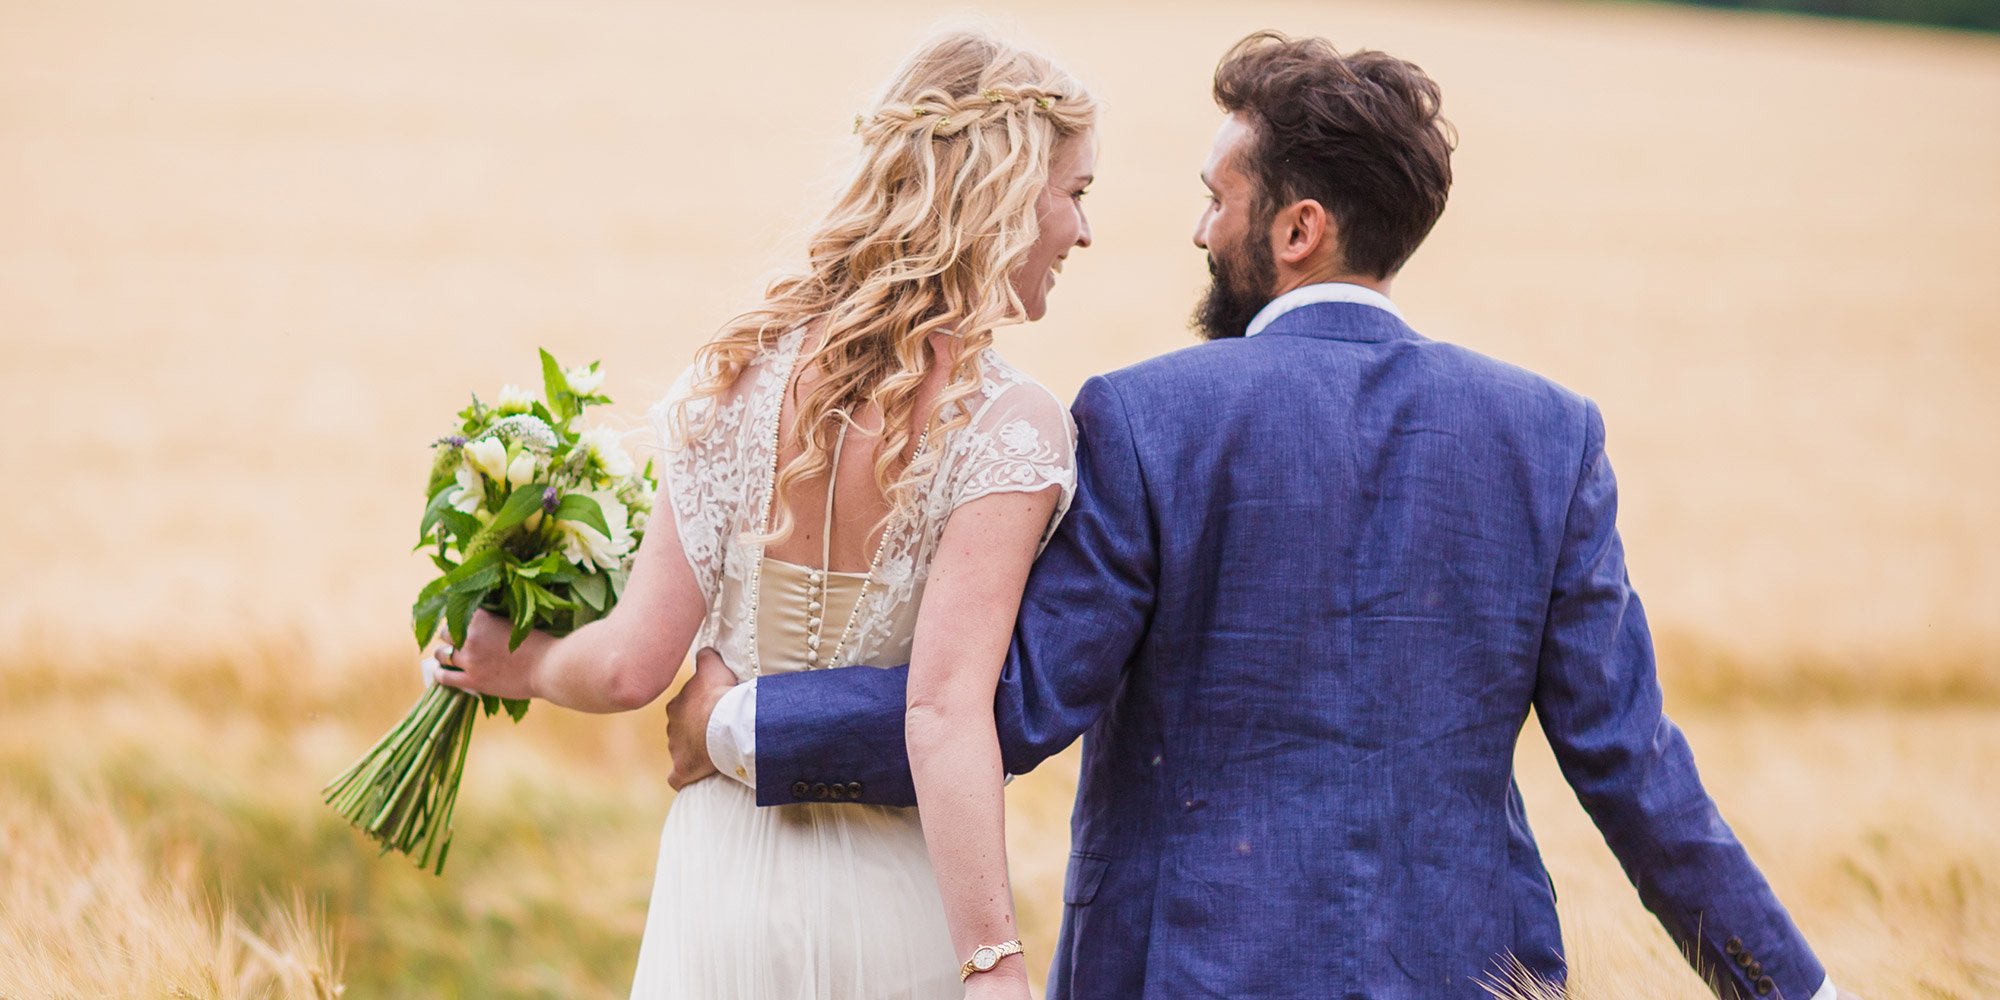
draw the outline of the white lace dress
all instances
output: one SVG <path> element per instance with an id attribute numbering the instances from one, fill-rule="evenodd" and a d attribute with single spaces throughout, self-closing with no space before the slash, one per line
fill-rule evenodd
<path id="1" fill-rule="evenodd" d="M 681 791 L 667 816 L 632 997 L 744 1000 L 925 1000 L 963 995 L 942 906 L 916 810 L 861 805 L 801 804 L 759 808 L 752 789 L 729 777 L 711 777 Z M 1046 390 L 987 350 L 981 358 L 983 392 L 969 400 L 972 422 L 946 441 L 927 444 L 944 454 L 915 514 L 888 525 L 874 575 L 826 573 L 769 558 L 749 540 L 772 486 L 775 434 L 783 393 L 803 337 L 795 331 L 778 341 L 726 394 L 690 409 L 690 425 L 707 429 L 686 447 L 675 449 L 665 421 L 669 405 L 686 394 L 695 374 L 691 370 L 651 415 L 666 444 L 660 516 L 672 516 L 709 610 L 695 644 L 715 646 L 741 677 L 808 669 L 807 621 L 821 617 L 829 645 L 854 608 L 852 630 L 837 664 L 897 665 L 907 661 L 930 562 L 951 511 L 983 495 L 1062 487 L 1051 531 L 1069 505 L 1074 486 L 1074 430 L 1066 409 Z"/>

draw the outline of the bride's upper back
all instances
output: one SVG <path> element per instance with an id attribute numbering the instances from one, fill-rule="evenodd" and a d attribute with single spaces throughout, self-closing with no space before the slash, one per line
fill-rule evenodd
<path id="1" fill-rule="evenodd" d="M 768 558 L 840 572 L 859 573 L 869 570 L 893 504 L 880 485 L 875 471 L 885 443 L 883 414 L 878 406 L 866 402 L 845 417 L 835 414 L 826 430 L 840 441 L 829 461 L 831 474 L 793 479 L 776 498 L 792 512 L 792 531 L 765 547 Z M 905 467 L 914 459 L 919 445 L 931 446 L 920 424 L 930 414 L 951 368 L 953 345 L 948 335 L 934 335 L 930 346 L 937 358 L 915 394 L 912 417 L 904 422 L 909 433 L 895 467 Z M 795 364 L 780 406 L 776 468 L 784 469 L 799 459 L 806 447 L 797 420 L 798 401 L 825 377 L 812 364 Z M 809 330 L 799 346 L 799 359 L 810 359 L 816 340 Z M 830 488 L 832 493 L 830 540 L 824 531 Z"/>

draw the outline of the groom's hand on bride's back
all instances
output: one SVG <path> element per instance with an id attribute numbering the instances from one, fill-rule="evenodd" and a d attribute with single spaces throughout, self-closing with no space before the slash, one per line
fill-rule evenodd
<path id="1" fill-rule="evenodd" d="M 672 763 L 668 784 L 677 791 L 692 783 L 717 773 L 707 746 L 708 724 L 716 704 L 727 691 L 737 683 L 736 677 L 713 648 L 703 648 L 696 655 L 694 673 L 666 706 L 668 742 Z"/>

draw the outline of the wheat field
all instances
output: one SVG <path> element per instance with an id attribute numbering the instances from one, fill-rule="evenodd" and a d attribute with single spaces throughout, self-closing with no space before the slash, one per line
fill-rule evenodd
<path id="1" fill-rule="evenodd" d="M 427 451 L 467 392 L 532 380 L 538 344 L 570 363 L 602 358 L 621 425 L 633 428 L 702 340 L 790 256 L 851 154 L 850 118 L 940 14 L 932 4 L 701 6 L 636 1 L 0 1 L 0 462 L 15 508 L 0 571 L 0 996 L 622 997 L 669 796 L 659 710 L 606 719 L 539 706 L 523 725 L 482 724 L 445 877 L 372 853 L 317 794 L 419 694 L 406 612 L 426 566 L 410 554 Z M 2000 328 L 1989 272 L 2000 257 L 2000 38 L 1632 4 L 1494 2 L 1162 3 L 1016 4 L 974 12 L 1069 65 L 1105 102 L 1092 248 L 1072 257 L 1045 322 L 1000 333 L 1001 352 L 1067 398 L 1087 375 L 1191 343 L 1184 318 L 1206 274 L 1190 242 L 1214 112 L 1206 75 L 1229 42 L 1262 26 L 1403 54 L 1438 78 L 1461 139 L 1451 208 L 1394 290 L 1418 329 L 1544 372 L 1601 403 L 1622 485 L 1629 560 L 1657 631 L 1669 709 L 1688 732 L 1712 792 L 1842 986 L 1876 999 L 2000 997 L 2000 705 Z M 1628 885 L 1530 723 L 1519 751 L 1522 788 L 1556 883 L 1579 997 L 1705 997 Z M 1009 840 L 1032 965 L 1044 963 L 1056 933 L 1075 752 L 1009 788 Z"/>

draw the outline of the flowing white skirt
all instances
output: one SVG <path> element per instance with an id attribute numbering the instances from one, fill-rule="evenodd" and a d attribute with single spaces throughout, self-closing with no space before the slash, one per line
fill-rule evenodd
<path id="1" fill-rule="evenodd" d="M 728 778 L 712 777 L 682 789 L 672 804 L 663 829 L 656 878 L 631 996 L 636 1000 L 952 1000 L 963 996 L 939 895 L 916 810 L 854 805 L 804 804 L 758 808 L 752 790 Z"/>

